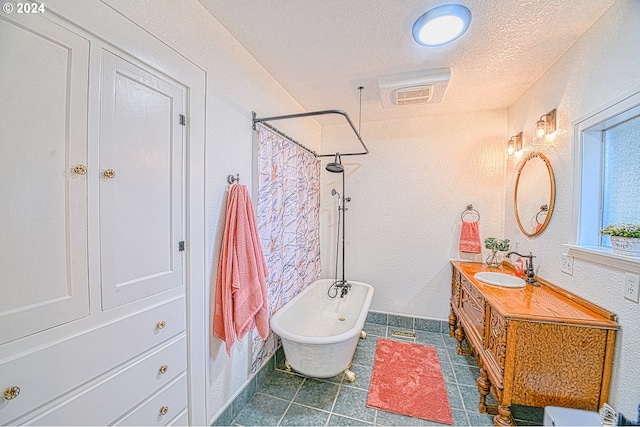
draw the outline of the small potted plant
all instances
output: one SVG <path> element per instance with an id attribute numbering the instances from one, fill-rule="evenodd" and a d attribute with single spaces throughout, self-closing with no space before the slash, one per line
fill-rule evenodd
<path id="1" fill-rule="evenodd" d="M 630 256 L 640 256 L 640 225 L 623 223 L 623 224 L 610 225 L 601 230 L 600 235 L 610 235 L 613 252 L 618 254 Z"/>
<path id="2" fill-rule="evenodd" d="M 489 237 L 484 240 L 485 246 L 486 248 L 492 250 L 491 254 L 487 257 L 486 262 L 488 266 L 493 267 L 499 267 L 502 265 L 503 259 L 501 255 L 497 252 L 507 252 L 510 248 L 510 240 L 506 239 L 500 240 L 493 237 Z"/>

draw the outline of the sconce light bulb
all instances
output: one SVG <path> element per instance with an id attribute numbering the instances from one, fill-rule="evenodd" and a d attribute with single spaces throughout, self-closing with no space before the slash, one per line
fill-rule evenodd
<path id="1" fill-rule="evenodd" d="M 536 124 L 536 128 L 535 132 L 537 137 L 540 138 L 544 137 L 546 134 L 546 122 L 543 120 L 539 120 Z"/>
<path id="2" fill-rule="evenodd" d="M 515 144 L 513 140 L 514 139 L 512 139 L 508 141 L 508 145 L 507 150 L 508 154 L 511 155 L 515 152 Z"/>

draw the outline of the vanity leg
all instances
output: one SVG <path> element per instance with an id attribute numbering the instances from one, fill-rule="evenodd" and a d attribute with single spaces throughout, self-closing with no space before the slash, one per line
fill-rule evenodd
<path id="1" fill-rule="evenodd" d="M 494 425 L 499 426 L 515 426 L 515 423 L 512 417 L 511 413 L 510 406 L 502 405 L 498 405 L 498 414 L 494 418 Z"/>
<path id="2" fill-rule="evenodd" d="M 491 383 L 487 373 L 484 368 L 480 368 L 480 377 L 477 378 L 477 387 L 480 394 L 479 406 L 478 407 L 480 413 L 487 413 L 486 396 L 490 393 L 491 387 Z"/>
<path id="3" fill-rule="evenodd" d="M 456 351 L 458 355 L 472 355 L 472 351 L 469 349 L 463 349 L 462 346 L 462 342 L 466 339 L 464 331 L 462 326 L 460 322 L 458 320 L 457 328 L 455 331 L 455 337 L 458 342 Z"/>
<path id="4" fill-rule="evenodd" d="M 448 319 L 449 327 L 449 331 L 450 337 L 454 337 L 454 333 L 456 328 L 457 318 L 453 309 L 453 307 L 451 307 L 450 312 Z"/>

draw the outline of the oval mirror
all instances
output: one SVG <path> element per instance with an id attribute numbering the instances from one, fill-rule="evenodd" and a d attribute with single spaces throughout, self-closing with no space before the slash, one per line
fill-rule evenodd
<path id="1" fill-rule="evenodd" d="M 521 231 L 529 237 L 538 235 L 544 231 L 552 215 L 555 198 L 555 181 L 552 167 L 548 158 L 539 152 L 531 152 L 519 164 L 516 177 L 514 193 L 514 207 L 516 220 Z"/>

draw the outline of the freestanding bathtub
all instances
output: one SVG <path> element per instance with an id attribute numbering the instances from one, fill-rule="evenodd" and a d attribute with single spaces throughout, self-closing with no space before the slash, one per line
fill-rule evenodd
<path id="1" fill-rule="evenodd" d="M 348 281 L 352 288 L 344 298 L 340 298 L 340 291 L 335 298 L 328 297 L 328 291 L 334 281 L 330 279 L 322 279 L 312 283 L 277 311 L 270 319 L 271 330 L 281 337 L 287 364 L 296 371 L 309 377 L 326 378 L 336 376 L 349 368 L 365 322 L 374 291 L 374 287 L 364 282 Z"/>

